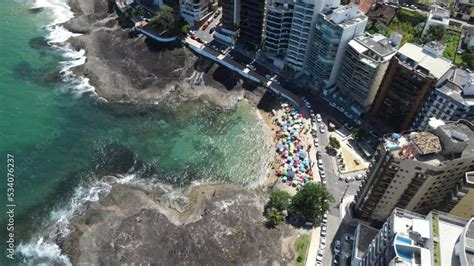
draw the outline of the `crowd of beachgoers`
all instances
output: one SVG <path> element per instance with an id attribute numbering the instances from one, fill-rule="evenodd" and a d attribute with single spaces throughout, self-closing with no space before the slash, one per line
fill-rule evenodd
<path id="1" fill-rule="evenodd" d="M 276 149 L 277 155 L 277 161 L 276 174 L 282 182 L 299 189 L 309 182 L 314 182 L 314 174 L 312 169 L 315 163 L 310 158 L 309 153 L 312 147 L 305 137 L 311 130 L 311 126 L 297 109 L 286 103 L 282 103 L 279 111 L 272 110 L 273 123 L 276 125 L 275 138 L 277 142 Z"/>

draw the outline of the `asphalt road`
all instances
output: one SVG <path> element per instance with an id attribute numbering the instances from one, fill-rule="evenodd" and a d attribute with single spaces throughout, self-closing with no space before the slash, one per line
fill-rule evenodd
<path id="1" fill-rule="evenodd" d="M 213 20 L 212 21 L 206 29 L 204 31 L 202 26 L 198 29 L 196 31 L 196 37 L 207 43 L 208 43 L 214 40 L 213 33 L 214 29 L 220 22 L 222 14 L 222 11 L 215 19 L 212 15 Z"/>

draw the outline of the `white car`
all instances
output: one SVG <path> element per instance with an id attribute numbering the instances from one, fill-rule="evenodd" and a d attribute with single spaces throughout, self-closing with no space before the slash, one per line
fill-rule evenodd
<path id="1" fill-rule="evenodd" d="M 324 124 L 321 124 L 320 127 L 320 133 L 323 133 L 321 134 L 325 133 L 325 128 Z"/>
<path id="2" fill-rule="evenodd" d="M 336 108 L 336 104 L 332 102 L 329 102 L 329 104 L 331 107 Z"/>
<path id="3" fill-rule="evenodd" d="M 323 256 L 322 255 L 318 255 L 316 259 L 317 262 L 322 262 L 323 260 Z"/>
<path id="4" fill-rule="evenodd" d="M 325 179 L 326 177 L 326 176 L 324 172 L 325 171 L 320 171 L 320 175 L 321 179 Z"/>
<path id="5" fill-rule="evenodd" d="M 357 174 L 355 177 L 356 180 L 362 180 L 364 177 L 364 175 L 362 174 Z"/>
<path id="6" fill-rule="evenodd" d="M 336 109 L 341 112 L 344 112 L 344 108 L 340 106 L 337 106 Z"/>
<path id="7" fill-rule="evenodd" d="M 351 182 L 355 180 L 355 177 L 353 176 L 348 176 L 345 178 L 345 182 L 347 183 Z"/>
<path id="8" fill-rule="evenodd" d="M 358 125 L 362 125 L 362 122 L 359 120 L 355 119 L 354 122 Z"/>
<path id="9" fill-rule="evenodd" d="M 325 185 L 327 184 L 327 181 L 326 180 L 322 180 L 322 184 Z"/>
<path id="10" fill-rule="evenodd" d="M 326 237 L 327 231 L 322 231 L 322 229 L 320 235 L 324 237 Z"/>
<path id="11" fill-rule="evenodd" d="M 321 237 L 320 240 L 320 244 L 322 245 L 326 245 L 326 238 L 325 237 Z"/>
<path id="12" fill-rule="evenodd" d="M 322 122 L 322 118 L 320 114 L 316 114 L 316 119 L 318 123 L 321 123 Z"/>
<path id="13" fill-rule="evenodd" d="M 336 240 L 334 247 L 334 252 L 335 254 L 339 254 L 341 250 L 341 244 L 340 240 Z"/>

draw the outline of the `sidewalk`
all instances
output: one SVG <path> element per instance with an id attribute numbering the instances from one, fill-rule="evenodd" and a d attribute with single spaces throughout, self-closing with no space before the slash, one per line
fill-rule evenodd
<path id="1" fill-rule="evenodd" d="M 305 265 L 308 266 L 315 266 L 316 264 L 316 260 L 320 242 L 320 233 L 321 227 L 317 227 L 312 230 L 311 235 L 311 239 L 310 244 L 308 248 L 308 254 L 306 258 L 306 262 Z"/>
<path id="2" fill-rule="evenodd" d="M 345 217 L 347 209 L 351 203 L 354 199 L 355 195 L 350 195 L 343 198 L 342 202 L 339 207 L 340 216 L 341 220 L 345 219 L 347 217 Z M 348 219 L 351 219 L 351 217 L 348 217 Z"/>

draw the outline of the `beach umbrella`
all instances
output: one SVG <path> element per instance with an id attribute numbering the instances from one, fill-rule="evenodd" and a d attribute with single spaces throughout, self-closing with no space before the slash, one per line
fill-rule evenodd
<path id="1" fill-rule="evenodd" d="M 293 171 L 289 171 L 288 173 L 288 177 L 293 178 L 295 176 L 295 172 Z"/>
<path id="2" fill-rule="evenodd" d="M 303 159 L 306 158 L 307 155 L 306 154 L 304 151 L 300 151 L 298 155 L 299 155 L 299 157 Z"/>

